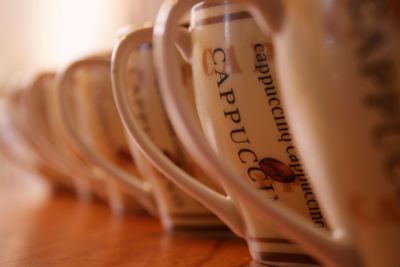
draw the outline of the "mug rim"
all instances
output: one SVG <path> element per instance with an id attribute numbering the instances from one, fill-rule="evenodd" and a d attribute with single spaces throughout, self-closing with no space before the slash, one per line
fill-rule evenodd
<path id="1" fill-rule="evenodd" d="M 221 3 L 213 3 L 201 2 L 193 6 L 191 9 L 190 28 L 193 30 L 205 26 L 221 23 L 230 23 L 237 20 L 248 19 L 252 19 L 253 17 L 247 9 L 243 6 L 239 4 L 235 3 L 231 1 L 226 0 Z M 224 6 L 227 7 L 220 10 L 217 9 Z"/>

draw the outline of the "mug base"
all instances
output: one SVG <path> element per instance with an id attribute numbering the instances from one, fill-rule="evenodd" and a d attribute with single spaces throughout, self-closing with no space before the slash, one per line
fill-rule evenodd
<path id="1" fill-rule="evenodd" d="M 192 233 L 209 233 L 230 232 L 230 229 L 221 221 L 217 217 L 212 214 L 207 214 L 207 216 L 203 215 L 204 216 L 173 216 L 172 217 L 170 213 L 169 216 L 162 216 L 162 223 L 164 227 L 168 232 L 173 233 L 178 233 L 176 232 L 185 233 L 185 232 Z"/>
<path id="2" fill-rule="evenodd" d="M 278 252 L 251 252 L 252 255 L 255 261 L 259 263 L 266 264 L 270 266 L 282 266 L 303 267 L 310 267 L 321 266 L 318 262 L 311 257 L 305 254 L 284 253 Z"/>
<path id="3" fill-rule="evenodd" d="M 229 240 L 237 238 L 228 227 L 224 226 L 218 226 L 212 227 L 208 226 L 204 227 L 179 226 L 175 226 L 168 229 L 167 230 L 168 234 L 169 234 L 180 237 L 187 237 L 199 239 L 207 239 L 211 238 L 224 239 L 229 239 Z"/>

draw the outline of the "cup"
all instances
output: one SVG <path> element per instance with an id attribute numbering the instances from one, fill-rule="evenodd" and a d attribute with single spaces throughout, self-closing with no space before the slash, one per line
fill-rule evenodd
<path id="1" fill-rule="evenodd" d="M 202 206 L 187 196 L 170 182 L 159 174 L 137 151 L 132 143 L 127 143 L 124 131 L 117 112 L 112 96 L 110 69 L 111 62 L 109 57 L 99 57 L 95 56 L 76 61 L 67 67 L 59 76 L 58 97 L 65 125 L 75 144 L 94 162 L 106 170 L 132 192 L 148 211 L 155 216 L 159 215 L 164 226 L 169 230 L 192 229 L 211 229 L 215 227 L 220 228 L 221 222 Z M 129 169 L 120 164 L 110 156 L 122 150 L 126 153 L 131 152 L 135 159 L 130 164 Z M 134 71 L 141 67 L 137 65 L 128 70 L 136 78 Z M 164 125 L 157 125 L 157 132 L 165 131 Z M 157 98 L 152 98 L 153 108 L 157 109 Z M 144 50 L 135 57 L 134 61 L 139 60 L 139 56 L 148 52 Z M 141 79 L 145 78 L 147 69 L 143 69 Z M 82 111 L 76 116 L 72 111 L 78 109 Z M 136 165 L 143 179 L 136 173 Z M 135 84 L 135 88 L 142 85 Z M 79 118 L 82 123 L 77 123 Z M 154 90 L 151 86 L 149 90 Z M 88 127 L 83 128 L 84 124 Z M 80 105 L 76 105 L 79 101 Z"/>
<path id="2" fill-rule="evenodd" d="M 236 96 L 240 100 L 242 110 L 247 108 L 246 129 L 242 123 L 238 123 L 241 118 L 236 107 L 231 108 L 229 103 L 219 103 L 218 101 L 235 101 L 234 93 L 224 92 L 221 97 L 215 88 L 218 82 L 209 74 L 213 67 L 212 62 L 208 56 L 213 54 L 212 46 L 219 47 L 219 52 L 223 52 L 221 46 L 226 44 L 223 38 L 209 38 L 209 36 L 219 36 L 223 33 L 230 36 L 228 53 L 235 54 L 235 48 L 242 51 L 251 44 L 261 44 L 265 47 L 271 48 L 270 40 L 260 32 L 247 12 L 241 12 L 237 6 L 228 5 L 216 8 L 200 8 L 192 13 L 191 37 L 187 29 L 180 27 L 176 40 L 180 49 L 192 65 L 194 75 L 195 95 L 199 118 L 220 156 L 230 163 L 234 169 L 253 184 L 253 191 L 263 191 L 264 198 L 289 204 L 302 214 L 302 220 L 309 219 L 318 228 L 326 228 L 326 224 L 305 175 L 302 171 L 294 145 L 289 141 L 290 135 L 287 129 L 281 133 L 275 124 L 270 111 L 264 108 L 265 103 L 258 93 L 242 93 Z M 139 49 L 143 44 L 151 41 L 152 27 L 146 27 L 135 31 L 116 46 L 113 59 L 113 75 L 114 91 L 118 108 L 128 130 L 148 158 L 156 164 L 161 171 L 211 209 L 238 235 L 246 239 L 252 255 L 257 261 L 272 264 L 289 264 L 301 266 L 317 264 L 315 260 L 307 255 L 290 241 L 274 230 L 270 222 L 260 218 L 253 207 L 243 205 L 242 200 L 229 190 L 228 186 L 223 184 L 229 196 L 224 195 L 181 174 L 143 133 L 141 120 L 142 116 L 132 113 L 135 107 L 125 89 L 127 77 L 120 69 L 127 64 L 129 52 Z M 232 79 L 236 85 L 253 87 L 257 86 L 255 69 L 251 60 L 254 51 L 240 57 L 240 61 L 247 60 L 247 65 L 239 67 L 239 58 L 234 58 L 231 62 Z M 205 27 L 194 25 L 192 21 L 214 21 L 211 15 L 222 19 L 231 14 L 244 14 L 243 19 L 236 22 L 241 28 L 246 29 L 246 34 L 240 32 L 232 33 L 223 25 L 209 25 Z M 193 112 L 194 108 L 194 100 L 184 82 L 188 77 L 181 72 L 181 64 L 174 48 L 170 52 L 177 65 L 172 66 L 187 97 L 187 108 Z M 154 62 L 156 67 L 161 55 L 157 55 Z M 217 58 L 223 61 L 225 57 L 218 53 Z M 275 140 L 281 138 L 286 139 L 280 143 Z M 200 92 L 199 87 L 208 87 Z M 161 88 L 165 80 L 160 79 Z M 227 78 L 221 74 L 221 81 Z M 268 124 L 261 128 L 265 120 Z M 182 109 L 174 112 L 187 112 Z M 307 205 L 312 200 L 313 206 Z M 189 51 L 193 46 L 193 54 Z M 205 52 L 197 52 L 204 48 Z M 191 154 L 196 159 L 196 153 Z M 255 122 L 249 121 L 253 117 Z M 192 119 L 197 121 L 197 116 Z M 212 66 L 207 65 L 210 61 Z"/>
<path id="3" fill-rule="evenodd" d="M 24 100 L 29 93 L 29 89 L 38 77 L 30 75 L 14 75 L 9 81 L 5 87 L 4 102 L 7 115 L 5 119 L 9 123 L 2 129 L 4 134 L 2 139 L 4 147 L 3 152 L 7 153 L 7 157 L 14 163 L 30 172 L 36 172 L 46 179 L 52 185 L 52 189 L 56 192 L 75 191 L 77 195 L 85 198 L 87 195 L 84 188 L 80 187 L 78 183 L 74 183 L 72 179 L 66 176 L 55 167 L 51 162 L 47 161 L 40 146 L 37 146 L 33 140 L 37 133 L 28 126 L 30 120 L 26 116 L 27 105 L 25 104 Z"/>
<path id="4" fill-rule="evenodd" d="M 23 114 L 24 107 L 21 100 L 26 92 L 24 89 L 16 89 L 1 97 L 1 104 L 4 116 L 1 119 L 1 136 L 0 141 L 1 151 L 5 156 L 8 159 L 17 166 L 31 172 L 39 173 L 47 179 L 55 190 L 70 190 L 76 187 L 75 186 L 70 179 L 55 169 L 50 163 L 46 161 L 38 147 L 35 147 L 34 142 L 32 142 L 31 135 L 34 134 L 27 129 Z M 76 189 L 77 193 L 80 190 Z"/>
<path id="5" fill-rule="evenodd" d="M 58 115 L 57 110 L 54 105 L 55 76 L 54 73 L 44 73 L 37 76 L 32 82 L 26 94 L 23 95 L 22 102 L 26 109 L 23 110 L 27 129 L 32 133 L 32 140 L 37 148 L 39 148 L 46 160 L 71 180 L 77 186 L 79 199 L 88 200 L 94 197 L 105 201 L 110 200 L 110 205 L 115 203 L 111 198 L 112 195 L 106 185 L 106 177 L 99 171 L 92 168 L 73 148 L 66 138 L 57 117 Z M 111 206 L 114 211 L 119 207 Z"/>
<path id="6" fill-rule="evenodd" d="M 178 84 L 179 78 L 174 75 L 177 63 L 170 53 L 174 48 L 173 39 L 180 34 L 175 30 L 181 14 L 200 1 L 165 2 L 160 10 L 155 29 L 155 57 L 159 60 L 157 66 L 162 82 L 161 89 L 171 121 L 185 144 L 209 172 L 219 176 L 244 202 L 258 210 L 259 217 L 268 218 L 296 242 L 325 265 L 332 266 L 398 266 L 400 262 L 398 251 L 400 244 L 400 233 L 398 193 L 398 176 L 395 172 L 396 167 L 397 131 L 395 125 L 397 111 L 398 79 L 391 75 L 397 73 L 400 60 L 395 50 L 399 43 L 396 10 L 391 2 L 343 1 L 302 2 L 296 1 L 238 1 L 246 6 L 263 30 L 271 35 L 274 49 L 273 56 L 277 63 L 277 75 L 282 86 L 282 97 L 288 121 L 310 177 L 332 230 L 331 235 L 313 230 L 305 223 L 294 218 L 294 214 L 277 203 L 272 204 L 262 199 L 261 194 L 252 192 L 236 173 L 231 171 L 204 142 L 204 137 L 198 134 L 200 128 L 190 111 L 189 104 L 185 103 L 184 88 Z M 254 47 L 254 65 L 264 88 L 267 107 L 273 102 L 277 103 L 265 78 L 267 69 L 262 67 L 269 51 Z M 216 7 L 224 5 L 221 1 L 208 1 L 208 5 Z M 233 16 L 225 16 L 222 20 L 233 21 Z"/>
<path id="7" fill-rule="evenodd" d="M 116 184 L 113 178 L 108 175 L 105 171 L 89 161 L 85 157 L 82 153 L 74 147 L 67 134 L 67 131 L 63 123 L 58 101 L 56 88 L 57 83 L 54 76 L 53 86 L 48 88 L 47 97 L 47 103 L 49 111 L 49 121 L 54 137 L 57 141 L 58 144 L 64 144 L 60 148 L 65 151 L 65 155 L 70 157 L 72 165 L 74 163 L 89 175 L 91 185 L 98 194 L 100 194 L 103 199 L 107 201 L 112 211 L 116 215 L 120 215 L 127 211 L 137 210 L 141 208 L 131 197 L 123 192 L 118 184 Z M 78 110 L 78 113 L 83 111 Z"/>
<path id="8" fill-rule="evenodd" d="M 110 54 L 98 55 L 75 61 L 57 73 L 55 95 L 55 103 L 60 116 L 59 119 L 66 134 L 67 139 L 85 160 L 109 177 L 107 185 L 113 188 L 115 196 L 120 199 L 120 212 L 133 211 L 143 210 L 132 194 L 138 192 L 127 192 L 126 188 L 130 189 L 132 187 L 125 187 L 118 183 L 114 177 L 123 176 L 119 180 L 130 182 L 130 175 L 138 175 L 133 163 L 117 113 L 112 100 L 111 84 L 109 76 Z M 151 195 L 141 187 L 143 206 L 149 206 L 150 213 L 154 210 Z"/>

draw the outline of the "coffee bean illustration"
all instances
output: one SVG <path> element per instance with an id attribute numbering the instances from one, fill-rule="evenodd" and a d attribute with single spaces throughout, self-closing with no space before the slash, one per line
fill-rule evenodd
<path id="1" fill-rule="evenodd" d="M 262 169 L 266 176 L 276 181 L 283 183 L 289 183 L 294 182 L 296 177 L 295 175 L 289 166 L 275 159 L 271 158 L 263 158 L 259 163 L 260 168 Z"/>

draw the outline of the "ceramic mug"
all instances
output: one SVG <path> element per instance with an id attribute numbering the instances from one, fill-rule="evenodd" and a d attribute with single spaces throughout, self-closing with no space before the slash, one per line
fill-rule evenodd
<path id="1" fill-rule="evenodd" d="M 57 84 L 55 75 L 53 73 L 51 81 L 48 85 L 43 87 L 44 93 L 46 116 L 47 121 L 45 122 L 49 128 L 49 133 L 44 132 L 52 142 L 51 144 L 53 148 L 61 158 L 68 168 L 73 169 L 76 173 L 78 179 L 84 179 L 89 182 L 90 189 L 110 206 L 112 213 L 119 215 L 130 209 L 137 209 L 139 206 L 129 198 L 126 197 L 111 177 L 105 172 L 90 162 L 76 149 L 68 138 L 67 132 L 63 123 L 57 99 Z M 40 100 L 37 100 L 40 104 Z"/>
<path id="2" fill-rule="evenodd" d="M 87 201 L 91 199 L 92 195 L 89 183 L 86 178 L 79 178 L 73 170 L 67 169 L 67 165 L 62 163 L 62 156 L 60 155 L 52 144 L 52 138 L 49 129 L 49 124 L 47 120 L 46 101 L 45 92 L 54 80 L 54 73 L 41 73 L 40 75 L 34 76 L 27 87 L 27 90 L 21 95 L 19 104 L 20 112 L 20 127 L 27 135 L 30 143 L 51 166 L 70 180 L 75 186 L 79 199 Z"/>
<path id="3" fill-rule="evenodd" d="M 69 133 L 79 147 L 91 160 L 99 165 L 124 184 L 154 216 L 160 216 L 162 222 L 166 229 L 173 230 L 188 228 L 192 229 L 209 228 L 220 226 L 220 222 L 207 210 L 189 197 L 156 171 L 146 159 L 139 153 L 132 143 L 121 144 L 125 149 L 130 149 L 134 157 L 134 162 L 143 178 L 123 168 L 109 158 L 105 150 L 110 150 L 113 146 L 111 142 L 106 143 L 100 141 L 106 134 L 111 139 L 119 138 L 125 140 L 125 136 L 112 96 L 110 69 L 111 62 L 109 57 L 91 57 L 74 62 L 59 75 L 59 101 L 65 123 Z M 88 125 L 89 129 L 80 129 L 85 133 L 89 133 L 86 137 L 78 131 L 81 127 L 73 121 L 77 119 L 72 112 L 73 109 L 69 99 L 75 94 L 75 102 L 80 101 L 82 113 L 78 116 L 84 124 Z M 74 84 L 74 75 L 79 74 L 79 70 L 85 70 L 91 72 L 89 78 L 93 82 L 79 85 L 76 78 Z M 137 77 L 135 71 L 140 67 L 137 63 L 134 68 L 133 64 L 140 61 L 142 55 L 146 56 L 146 49 L 134 56 L 128 71 L 132 74 L 131 77 Z M 141 80 L 145 79 L 147 69 L 141 69 Z M 164 132 L 163 125 L 157 124 L 157 132 Z M 157 109 L 157 98 L 151 98 L 154 102 L 152 106 Z M 141 84 L 131 85 L 137 89 Z M 92 146 L 90 142 L 98 144 Z"/>
<path id="4" fill-rule="evenodd" d="M 177 62 L 170 54 L 174 47 L 173 39 L 180 35 L 175 29 L 180 16 L 194 5 L 201 1 L 165 2 L 160 10 L 155 29 L 155 55 L 158 60 L 158 72 L 163 82 L 161 88 L 171 120 L 185 144 L 197 158 L 210 172 L 220 176 L 222 180 L 246 202 L 259 210 L 261 215 L 279 225 L 281 230 L 327 266 L 398 266 L 400 262 L 398 251 L 400 244 L 400 218 L 398 198 L 397 151 L 397 132 L 395 122 L 397 117 L 398 79 L 393 75 L 398 72 L 400 59 L 395 50 L 399 42 L 397 9 L 392 2 L 350 1 L 241 1 L 255 17 L 261 28 L 270 34 L 275 48 L 273 55 L 277 63 L 277 71 L 290 127 L 304 159 L 305 167 L 320 199 L 320 203 L 333 230 L 331 235 L 313 230 L 303 222 L 296 222 L 293 214 L 280 205 L 274 205 L 262 199 L 261 195 L 250 191 L 237 174 L 229 169 L 204 142 L 204 137 L 198 134 L 200 128 L 190 113 L 189 104 L 185 103 L 184 88 L 178 84 L 179 80 L 173 73 Z M 267 53 L 254 47 L 254 64 L 260 74 L 259 81 L 263 83 L 268 107 L 272 98 L 269 84 L 264 84 L 263 61 Z M 216 7 L 224 5 L 221 1 L 209 1 L 209 5 Z"/>
<path id="5" fill-rule="evenodd" d="M 128 149 L 119 120 L 118 115 L 113 105 L 111 92 L 110 71 L 109 67 L 110 63 L 110 54 L 98 55 L 75 61 L 57 73 L 56 81 L 55 100 L 60 115 L 60 119 L 68 139 L 77 151 L 92 165 L 109 176 L 108 182 L 114 189 L 121 202 L 121 212 L 142 210 L 134 195 L 139 193 L 143 193 L 140 199 L 150 212 L 154 212 L 154 206 L 150 194 L 141 188 L 133 192 L 127 192 L 126 188 L 130 189 L 134 186 L 124 186 L 117 182 L 121 181 L 131 184 L 130 176 L 137 173 Z M 116 181 L 115 177 L 122 177 Z M 140 180 L 136 176 L 135 180 Z"/>
<path id="6" fill-rule="evenodd" d="M 204 122 L 210 133 L 219 129 L 221 135 L 211 137 L 212 142 L 220 151 L 221 157 L 232 164 L 235 169 L 254 184 L 254 191 L 263 191 L 265 198 L 289 204 L 302 214 L 304 218 L 311 220 L 317 228 L 326 228 L 326 224 L 297 156 L 295 148 L 289 139 L 290 135 L 282 119 L 276 122 L 271 117 L 269 110 L 260 108 L 265 104 L 259 94 L 254 93 L 247 96 L 243 93 L 235 96 L 229 87 L 222 96 L 212 87 L 218 85 L 210 73 L 212 66 L 206 65 L 213 53 L 213 44 L 202 43 L 206 52 L 195 56 L 184 53 L 187 59 L 191 59 L 195 87 L 207 84 L 207 93 L 195 90 L 195 99 L 199 108 L 199 98 L 203 101 L 201 104 L 212 110 L 208 112 L 205 108 L 199 110 L 199 119 L 215 119 L 215 122 Z M 217 214 L 237 234 L 246 239 L 253 257 L 259 261 L 274 264 L 283 264 L 288 263 L 300 266 L 317 264 L 315 260 L 302 252 L 299 248 L 276 231 L 268 221 L 261 219 L 251 206 L 243 206 L 240 199 L 226 187 L 229 197 L 214 191 L 210 188 L 191 182 L 173 167 L 157 148 L 141 132 L 140 116 L 131 113 L 134 106 L 125 92 L 126 76 L 118 70 L 126 64 L 129 51 L 137 49 L 143 44 L 151 41 L 151 26 L 134 31 L 128 38 L 117 45 L 113 59 L 113 78 L 116 101 L 122 118 L 129 132 L 145 153 L 163 172 L 174 180 L 185 180 L 183 188 L 194 195 Z M 241 27 L 246 30 L 246 36 L 239 31 L 230 41 L 229 54 L 235 53 L 233 45 L 236 41 L 238 51 L 242 51 L 247 46 L 261 44 L 265 47 L 271 48 L 270 40 L 255 27 L 255 23 L 246 12 L 245 21 L 237 20 Z M 234 82 L 243 86 L 256 87 L 256 74 L 252 59 L 247 63 L 248 71 L 238 65 L 238 59 L 234 59 L 235 66 L 230 66 L 235 73 Z M 234 101 L 235 97 L 242 100 L 241 105 L 247 105 L 248 116 L 257 115 L 259 120 L 252 125 L 247 121 L 246 129 L 237 123 L 241 118 L 248 119 L 236 112 L 237 106 L 225 111 L 226 106 L 231 107 L 228 102 L 224 108 L 218 101 Z M 209 36 L 218 36 L 222 33 L 227 34 L 227 30 L 219 25 L 206 25 L 213 30 L 206 29 L 199 34 L 205 41 L 218 42 L 218 38 L 209 38 Z M 182 51 L 191 49 L 190 36 L 185 28 L 181 28 L 177 40 Z M 212 10 L 213 15 L 225 18 L 227 12 L 242 14 L 237 7 L 230 5 L 219 10 Z M 183 85 L 186 78 L 180 71 L 182 64 L 178 62 L 175 71 L 180 73 L 179 83 Z M 213 21 L 208 13 L 195 17 L 202 21 Z M 209 91 L 217 94 L 214 100 L 205 96 Z M 224 60 L 222 55 L 223 49 L 218 49 L 218 60 Z M 252 57 L 255 52 L 251 51 L 239 59 Z M 189 95 L 190 109 L 194 107 L 193 98 Z M 191 32 L 204 28 L 196 28 L 192 21 Z M 196 48 L 196 40 L 192 40 L 192 47 Z M 261 128 L 263 121 L 269 122 L 265 127 Z M 286 140 L 276 142 L 274 138 Z M 160 80 L 160 86 L 166 81 Z M 191 90 L 184 89 L 186 94 Z M 220 43 L 225 41 L 220 37 Z M 155 66 L 158 61 L 156 56 Z M 209 116 L 211 112 L 215 116 Z M 252 141 L 248 140 L 252 135 Z"/>
<path id="7" fill-rule="evenodd" d="M 76 193 L 80 191 L 77 184 L 60 172 L 49 163 L 42 154 L 40 148 L 36 146 L 31 137 L 34 133 L 28 128 L 23 115 L 24 108 L 22 100 L 24 94 L 28 93 L 23 89 L 16 89 L 2 97 L 1 100 L 4 115 L 1 119 L 1 136 L 0 140 L 1 152 L 12 162 L 18 166 L 23 168 L 31 172 L 39 173 L 47 179 L 55 190 L 71 190 L 75 189 Z"/>
<path id="8" fill-rule="evenodd" d="M 31 77 L 18 75 L 11 78 L 3 89 L 4 91 L 1 98 L 2 106 L 4 109 L 2 120 L 1 133 L 2 137 L 0 142 L 2 147 L 1 151 L 8 160 L 13 164 L 30 172 L 38 173 L 50 183 L 54 191 L 71 191 L 80 192 L 78 185 L 73 183 L 72 180 L 65 176 L 52 166 L 43 156 L 40 149 L 33 144 L 31 136 L 35 133 L 30 132 L 24 117 L 24 109 L 26 108 L 23 103 L 23 95 L 27 93 L 27 88 L 31 81 Z"/>
<path id="9" fill-rule="evenodd" d="M 16 88 L 14 91 L 6 93 L 0 97 L 1 118 L 0 119 L 0 151 L 6 159 L 7 158 L 12 164 L 31 172 L 37 172 L 44 163 L 39 156 L 28 143 L 23 132 L 21 131 L 20 124 L 20 110 L 19 101 L 23 92 Z M 52 184 L 59 183 L 53 180 Z M 61 185 L 64 181 L 60 181 Z"/>
<path id="10" fill-rule="evenodd" d="M 80 151 L 75 148 L 70 140 L 69 140 L 67 132 L 62 120 L 59 104 L 57 101 L 57 84 L 56 77 L 53 77 L 52 86 L 47 87 L 46 98 L 46 102 L 48 119 L 48 123 L 51 131 L 50 133 L 55 142 L 54 147 L 59 148 L 59 153 L 64 154 L 66 160 L 68 156 L 70 166 L 74 164 L 83 177 L 88 176 L 88 180 L 93 191 L 94 191 L 103 199 L 107 202 L 110 207 L 112 212 L 117 215 L 123 214 L 125 211 L 138 209 L 140 207 L 131 198 L 124 195 L 121 189 L 109 175 L 100 168 L 88 161 Z M 77 110 L 78 114 L 81 111 Z"/>
<path id="11" fill-rule="evenodd" d="M 11 101 L 18 98 L 21 92 L 15 92 L 15 93 L 0 97 L 0 106 L 2 115 L 0 121 L 1 126 L 0 129 L 1 133 L 0 144 L 0 151 L 4 156 L 17 165 L 29 170 L 34 170 L 40 161 L 36 154 L 25 144 L 23 139 L 20 133 L 15 126 L 15 116 L 19 114 L 12 111 L 16 110 L 10 107 L 15 106 L 15 101 Z"/>
<path id="12" fill-rule="evenodd" d="M 23 104 L 26 108 L 23 110 L 25 119 L 27 126 L 32 132 L 32 140 L 35 144 L 42 152 L 47 161 L 77 184 L 80 189 L 80 198 L 88 200 L 94 197 L 106 201 L 108 201 L 113 211 L 119 212 L 120 206 L 114 197 L 114 193 L 110 187 L 107 187 L 107 177 L 102 173 L 88 164 L 84 159 L 71 145 L 66 138 L 65 133 L 60 123 L 58 110 L 55 101 L 55 73 L 43 73 L 35 78 L 28 90 L 23 96 Z"/>

